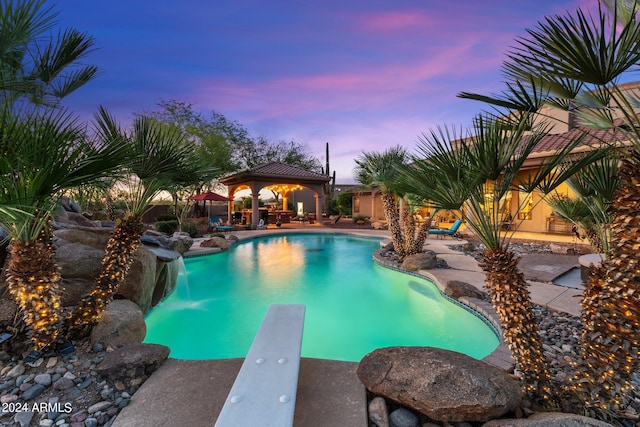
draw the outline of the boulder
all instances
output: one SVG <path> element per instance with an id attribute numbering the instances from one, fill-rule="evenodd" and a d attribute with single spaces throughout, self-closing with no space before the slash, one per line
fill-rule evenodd
<path id="1" fill-rule="evenodd" d="M 179 270 L 179 264 L 177 261 L 169 262 L 163 262 L 158 260 L 156 265 L 157 277 L 155 287 L 152 296 L 151 307 L 154 307 L 166 297 L 170 295 L 176 288 Z"/>
<path id="2" fill-rule="evenodd" d="M 61 303 L 63 307 L 74 306 L 78 306 L 83 296 L 89 294 L 95 287 L 95 281 L 79 278 L 63 278 L 62 281 Z"/>
<path id="3" fill-rule="evenodd" d="M 179 252 L 172 250 L 154 246 L 145 246 L 145 249 L 153 254 L 160 260 L 163 262 L 170 262 L 174 260 L 178 259 L 182 256 Z"/>
<path id="4" fill-rule="evenodd" d="M 104 251 L 88 245 L 76 242 L 59 245 L 56 250 L 56 259 L 61 271 L 62 278 L 80 278 L 90 280 L 94 279 L 99 273 L 102 260 L 104 256 Z"/>
<path id="5" fill-rule="evenodd" d="M 204 247 L 213 248 L 217 247 L 226 250 L 230 248 L 231 242 L 223 238 L 219 237 L 213 237 L 206 240 L 200 242 L 200 247 Z"/>
<path id="6" fill-rule="evenodd" d="M 519 419 L 507 419 L 493 420 L 483 424 L 483 427 L 545 427 L 549 426 L 560 427 L 609 427 L 613 424 L 587 417 L 574 414 L 551 412 L 536 413 L 527 418 Z"/>
<path id="7" fill-rule="evenodd" d="M 181 255 L 187 252 L 194 242 L 193 238 L 187 233 L 181 232 L 175 232 L 171 238 L 170 249 L 179 252 Z"/>
<path id="8" fill-rule="evenodd" d="M 156 344 L 133 344 L 121 347 L 106 355 L 102 362 L 96 367 L 96 371 L 101 375 L 111 381 L 124 380 L 128 380 L 136 378 L 145 378 L 152 374 L 164 361 L 168 356 L 170 351 L 168 347 Z"/>
<path id="9" fill-rule="evenodd" d="M 140 245 L 136 251 L 134 261 L 124 281 L 115 294 L 119 297 L 134 301 L 142 310 L 145 314 L 150 308 L 153 295 L 156 283 L 156 272 L 157 258 L 155 254 L 144 245 Z"/>
<path id="10" fill-rule="evenodd" d="M 376 230 L 381 230 L 386 229 L 386 225 L 384 223 L 376 221 L 372 223 L 372 228 Z"/>
<path id="11" fill-rule="evenodd" d="M 90 246 L 97 249 L 104 250 L 112 234 L 112 230 L 107 228 L 89 227 L 74 227 L 72 228 L 67 228 L 54 231 L 54 237 L 70 243 L 78 243 Z"/>
<path id="12" fill-rule="evenodd" d="M 67 212 L 67 220 L 69 223 L 78 225 L 78 226 L 98 228 L 95 223 L 95 222 L 89 219 L 80 213 L 72 212 Z"/>
<path id="13" fill-rule="evenodd" d="M 500 417 L 518 408 L 523 397 L 520 385 L 504 371 L 488 364 L 457 352 L 427 347 L 389 347 L 375 350 L 364 357 L 358 365 L 357 375 L 369 391 L 424 414 L 434 420 L 444 422 L 483 422 Z"/>
<path id="14" fill-rule="evenodd" d="M 486 299 L 487 294 L 469 283 L 455 280 L 451 280 L 447 282 L 447 283 L 443 292 L 453 298 L 458 299 L 461 297 L 470 297 L 480 299 Z"/>
<path id="15" fill-rule="evenodd" d="M 407 256 L 403 261 L 400 268 L 411 271 L 415 271 L 435 268 L 437 264 L 437 260 L 436 253 L 428 250 L 423 252 Z"/>
<path id="16" fill-rule="evenodd" d="M 115 300 L 107 305 L 93 329 L 91 335 L 91 340 L 92 344 L 99 343 L 108 346 L 115 347 L 128 344 L 140 344 L 146 335 L 146 325 L 144 320 L 144 316 L 137 304 L 127 300 Z"/>

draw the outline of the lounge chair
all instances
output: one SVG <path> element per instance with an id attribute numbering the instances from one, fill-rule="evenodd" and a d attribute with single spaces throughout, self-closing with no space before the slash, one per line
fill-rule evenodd
<path id="1" fill-rule="evenodd" d="M 233 226 L 227 225 L 223 225 L 221 219 L 218 217 L 210 217 L 209 220 L 209 230 L 214 231 L 221 231 L 223 232 L 232 231 L 235 229 Z"/>
<path id="2" fill-rule="evenodd" d="M 436 235 L 440 238 L 443 238 L 445 236 L 450 236 L 453 238 L 459 239 L 462 237 L 458 230 L 462 224 L 462 220 L 457 219 L 450 228 L 446 229 L 441 228 L 431 229 L 427 230 L 429 235 Z"/>

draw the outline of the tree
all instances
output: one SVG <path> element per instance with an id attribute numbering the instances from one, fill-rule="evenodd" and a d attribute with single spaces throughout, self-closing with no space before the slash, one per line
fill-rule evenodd
<path id="1" fill-rule="evenodd" d="M 201 114 L 194 111 L 192 104 L 175 100 L 163 101 L 158 104 L 161 110 L 142 114 L 136 114 L 137 117 L 151 117 L 163 123 L 180 128 L 184 134 L 184 143 L 191 146 L 195 155 L 205 168 L 214 168 L 221 173 L 235 172 L 240 168 L 240 164 L 234 159 L 236 147 L 245 144 L 248 139 L 248 132 L 237 122 L 229 122 L 223 115 L 213 111 L 210 118 L 206 118 Z"/>
<path id="2" fill-rule="evenodd" d="M 57 35 L 50 34 L 56 23 L 57 14 L 52 7 L 45 7 L 45 0 L 21 0 L 16 2 L 10 1 L 0 1 L 0 94 L 3 103 L 12 104 L 21 99 L 36 105 L 57 106 L 60 100 L 76 90 L 94 78 L 97 73 L 97 67 L 93 65 L 84 65 L 80 62 L 91 52 L 94 42 L 93 38 L 74 29 L 59 30 Z"/>
<path id="3" fill-rule="evenodd" d="M 618 156 L 612 155 L 588 166 L 567 180 L 567 184 L 576 196 L 572 198 L 555 194 L 550 197 L 547 202 L 560 217 L 575 224 L 577 237 L 587 238 L 594 250 L 607 256 L 609 251 L 611 238 L 609 226 L 612 220 L 610 212 L 610 207 L 620 183 L 616 178 L 620 160 Z M 579 234 L 582 230 L 584 237 Z"/>
<path id="4" fill-rule="evenodd" d="M 198 164 L 189 163 L 192 158 L 190 147 L 184 144 L 184 135 L 180 128 L 160 122 L 150 117 L 140 116 L 135 119 L 132 130 L 128 132 L 120 128 L 113 117 L 102 108 L 96 116 L 98 125 L 97 134 L 104 142 L 123 141 L 130 150 L 131 155 L 124 165 L 126 179 L 123 183 L 127 190 L 128 202 L 128 211 L 123 218 L 119 218 L 107 244 L 95 288 L 81 300 L 80 304 L 67 318 L 67 330 L 70 335 L 85 333 L 94 324 L 125 278 L 134 259 L 134 254 L 140 243 L 139 239 L 144 231 L 142 216 L 155 196 L 161 191 L 184 182 L 192 180 L 198 169 Z"/>
<path id="5" fill-rule="evenodd" d="M 62 110 L 37 113 L 32 110 L 20 112 L 6 106 L 0 112 L 0 203 L 0 221 L 11 238 L 10 259 L 6 272 L 9 289 L 22 311 L 34 349 L 39 350 L 59 340 L 62 315 L 60 303 L 60 272 L 55 260 L 55 254 L 51 245 L 50 218 L 59 198 L 65 190 L 90 183 L 114 172 L 126 153 L 123 147 L 114 142 L 94 143 L 85 139 L 85 127 L 77 122 L 75 118 Z"/>
<path id="6" fill-rule="evenodd" d="M 365 152 L 355 159 L 356 164 L 355 173 L 357 182 L 366 187 L 379 187 L 385 216 L 396 252 L 400 260 L 411 254 L 420 252 L 425 239 L 429 221 L 423 224 L 420 235 L 423 240 L 415 239 L 415 223 L 410 211 L 404 210 L 400 213 L 400 201 L 404 195 L 400 169 L 408 162 L 408 151 L 399 145 L 380 152 Z"/>
<path id="7" fill-rule="evenodd" d="M 519 259 L 508 247 L 514 231 L 502 232 L 504 214 L 503 204 L 508 192 L 514 191 L 550 193 L 561 183 L 599 154 L 595 151 L 578 161 L 564 163 L 565 159 L 583 140 L 568 141 L 567 146 L 545 161 L 537 171 L 521 175 L 522 166 L 547 133 L 548 126 L 543 124 L 531 129 L 529 115 L 523 115 L 515 120 L 479 115 L 474 121 L 472 130 L 466 138 L 458 138 L 454 132 L 444 129 L 420 136 L 417 154 L 411 157 L 410 165 L 401 170 L 406 190 L 430 202 L 435 209 L 461 211 L 462 218 L 486 247 L 483 253 L 481 266 L 486 276 L 485 284 L 504 330 L 504 339 L 517 363 L 525 393 L 548 405 L 555 399 L 552 381 L 539 332 L 531 308 L 531 303 L 526 281 L 518 266 Z M 517 207 L 518 212 L 522 209 L 522 205 Z"/>
<path id="8" fill-rule="evenodd" d="M 614 144 L 621 149 L 623 159 L 617 173 L 619 188 L 609 210 L 611 216 L 611 245 L 608 256 L 599 269 L 594 269 L 585 286 L 581 315 L 584 326 L 580 342 L 580 355 L 571 389 L 590 413 L 606 418 L 621 414 L 630 403 L 633 373 L 640 368 L 637 351 L 640 346 L 640 299 L 638 295 L 639 272 L 637 250 L 640 245 L 640 218 L 637 214 L 640 192 L 637 173 L 640 168 L 640 125 L 637 114 L 638 96 L 619 85 L 619 81 L 640 64 L 640 26 L 637 1 L 601 1 L 595 18 L 579 8 L 573 15 L 548 17 L 534 29 L 528 30 L 528 37 L 519 39 L 504 66 L 511 90 L 501 95 L 493 97 L 464 93 L 463 96 L 516 110 L 536 111 L 543 103 L 570 110 L 586 128 L 585 132 L 596 139 L 604 129 L 615 137 Z"/>

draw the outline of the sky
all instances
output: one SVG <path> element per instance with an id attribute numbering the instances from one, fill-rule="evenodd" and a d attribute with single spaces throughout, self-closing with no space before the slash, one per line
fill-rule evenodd
<path id="1" fill-rule="evenodd" d="M 460 130 L 469 126 L 474 115 L 489 108 L 481 103 L 456 97 L 461 91 L 495 95 L 504 89 L 501 65 L 516 39 L 546 17 L 593 6 L 596 0 L 491 0 L 437 0 L 128 0 L 91 1 L 66 0 L 51 3 L 59 13 L 60 27 L 73 27 L 94 36 L 96 49 L 84 61 L 99 66 L 99 77 L 66 99 L 64 104 L 88 121 L 102 104 L 124 124 L 130 123 L 134 113 L 158 110 L 159 101 L 186 101 L 207 118 L 213 110 L 245 126 L 253 137 L 299 142 L 325 165 L 325 142 L 330 146 L 330 169 L 336 171 L 338 184 L 353 183 L 354 160 L 364 152 L 381 151 L 398 144 L 412 151 L 422 133 L 445 125 Z"/>

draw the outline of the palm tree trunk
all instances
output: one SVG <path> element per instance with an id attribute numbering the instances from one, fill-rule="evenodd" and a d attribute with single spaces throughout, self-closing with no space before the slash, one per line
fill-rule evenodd
<path id="1" fill-rule="evenodd" d="M 415 245 L 415 232 L 416 227 L 415 220 L 412 213 L 410 209 L 404 209 L 402 213 L 402 223 L 401 227 L 403 231 L 404 245 L 403 253 L 407 256 L 416 253 L 412 251 Z"/>
<path id="2" fill-rule="evenodd" d="M 394 194 L 390 192 L 381 192 L 381 198 L 385 215 L 395 250 L 400 260 L 401 260 L 405 257 L 404 238 L 402 230 L 400 226 L 398 211 L 397 213 Z"/>
<path id="3" fill-rule="evenodd" d="M 41 240 L 28 242 L 12 241 L 10 249 L 10 257 L 6 273 L 6 278 L 9 290 L 16 300 L 28 329 L 28 334 L 35 350 L 40 350 L 47 346 L 55 343 L 60 333 L 61 320 L 60 285 L 61 279 L 60 270 L 56 263 L 55 253 L 46 240 Z"/>
<path id="4" fill-rule="evenodd" d="M 117 224 L 107 244 L 101 266 L 100 273 L 96 281 L 96 286 L 89 295 L 85 296 L 77 307 L 68 318 L 68 330 L 70 334 L 88 332 L 89 328 L 96 322 L 108 303 L 112 300 L 113 296 L 125 278 L 134 260 L 134 255 L 140 243 L 140 237 L 144 231 L 139 216 L 129 215 Z"/>
<path id="5" fill-rule="evenodd" d="M 542 403 L 548 403 L 553 397 L 553 390 L 551 386 L 551 376 L 548 368 L 549 364 L 546 357 L 543 353 L 542 342 L 536 322 L 533 316 L 529 292 L 523 274 L 518 268 L 519 259 L 511 252 L 499 250 L 487 250 L 483 255 L 483 262 L 481 266 L 486 275 L 486 286 L 494 307 L 501 321 L 505 342 L 511 351 L 522 377 L 524 391 L 531 397 L 542 399 Z"/>
<path id="6" fill-rule="evenodd" d="M 418 231 L 412 247 L 408 251 L 412 254 L 421 252 L 425 242 L 428 236 L 428 231 L 430 227 L 432 217 L 428 217 L 427 220 L 418 227 Z"/>
<path id="7" fill-rule="evenodd" d="M 594 270 L 586 284 L 582 308 L 583 331 L 580 344 L 580 356 L 574 383 L 574 389 L 592 411 L 622 413 L 631 401 L 632 375 L 640 369 L 638 354 L 640 346 L 640 261 L 637 254 L 640 243 L 640 217 L 637 212 L 640 205 L 640 153 L 633 152 L 631 159 L 626 159 L 618 172 L 620 188 L 610 210 L 614 218 L 611 225 L 611 245 L 608 259 L 602 262 L 602 268 Z"/>

